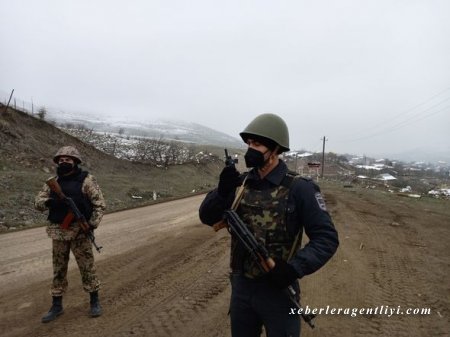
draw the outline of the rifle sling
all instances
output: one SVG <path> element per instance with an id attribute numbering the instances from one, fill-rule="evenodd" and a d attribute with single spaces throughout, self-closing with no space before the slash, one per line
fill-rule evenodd
<path id="1" fill-rule="evenodd" d="M 301 229 L 297 234 L 291 249 L 287 260 L 288 262 L 291 259 L 295 252 L 299 238 L 302 232 Z"/>
<path id="2" fill-rule="evenodd" d="M 234 200 L 232 204 L 231 209 L 236 210 L 243 196 L 243 193 L 245 189 L 245 184 L 248 177 L 248 174 L 247 174 L 244 179 L 242 183 L 239 187 Z"/>

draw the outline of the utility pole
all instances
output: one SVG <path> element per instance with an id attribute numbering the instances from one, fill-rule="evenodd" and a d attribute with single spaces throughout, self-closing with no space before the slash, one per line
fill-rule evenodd
<path id="1" fill-rule="evenodd" d="M 327 140 L 325 136 L 322 138 L 323 142 L 323 147 L 322 156 L 322 160 L 321 167 L 322 165 L 321 172 L 321 176 L 322 180 L 324 176 L 324 172 L 325 156 L 325 143 L 328 139 Z"/>
<path id="2" fill-rule="evenodd" d="M 9 98 L 8 102 L 5 107 L 4 112 L 6 115 L 7 111 L 7 110 L 9 106 L 10 102 L 14 92 L 14 90 L 13 88 Z"/>

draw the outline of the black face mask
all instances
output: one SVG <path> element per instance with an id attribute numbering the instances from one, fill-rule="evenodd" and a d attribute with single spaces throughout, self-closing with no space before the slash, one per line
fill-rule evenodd
<path id="1" fill-rule="evenodd" d="M 74 165 L 71 164 L 66 162 L 62 162 L 64 163 L 59 164 L 57 168 L 57 174 L 58 176 L 65 175 L 69 173 L 74 169 Z"/>
<path id="2" fill-rule="evenodd" d="M 259 151 L 252 148 L 249 148 L 246 153 L 244 157 L 246 165 L 249 168 L 261 168 L 266 164 L 266 160 L 264 158 L 264 154 Z"/>

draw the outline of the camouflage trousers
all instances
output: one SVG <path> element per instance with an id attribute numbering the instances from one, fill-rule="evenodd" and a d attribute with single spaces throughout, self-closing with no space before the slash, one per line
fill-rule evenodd
<path id="1" fill-rule="evenodd" d="M 81 277 L 83 288 L 86 292 L 91 292 L 99 290 L 100 286 L 100 283 L 96 275 L 93 252 L 92 247 L 92 243 L 86 238 L 84 237 L 73 240 L 53 240 L 53 280 L 50 292 L 52 296 L 62 296 L 68 287 L 67 274 L 70 252 L 71 250 L 77 262 Z"/>

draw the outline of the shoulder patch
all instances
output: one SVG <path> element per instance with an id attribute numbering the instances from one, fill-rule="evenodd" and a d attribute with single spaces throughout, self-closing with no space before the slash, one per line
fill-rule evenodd
<path id="1" fill-rule="evenodd" d="M 322 211 L 327 211 L 326 205 L 324 200 L 320 192 L 316 192 L 315 195 L 315 197 L 320 209 L 324 210 Z"/>

